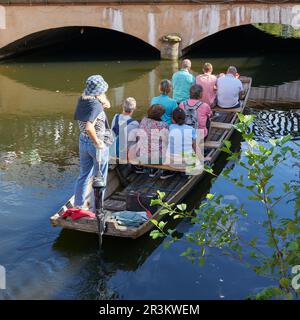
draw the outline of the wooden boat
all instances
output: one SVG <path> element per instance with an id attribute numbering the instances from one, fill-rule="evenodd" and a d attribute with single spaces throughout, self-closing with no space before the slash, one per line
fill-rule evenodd
<path id="1" fill-rule="evenodd" d="M 154 226 L 152 222 L 148 221 L 138 227 L 128 227 L 119 224 L 117 220 L 113 217 L 114 212 L 126 210 L 126 200 L 129 193 L 138 192 L 141 194 L 155 194 L 158 189 L 166 194 L 165 200 L 170 203 L 180 203 L 185 197 L 204 176 L 207 173 L 204 171 L 197 175 L 186 175 L 182 173 L 183 169 L 170 167 L 161 165 L 146 165 L 144 166 L 170 170 L 179 171 L 176 175 L 169 179 L 163 180 L 158 176 L 152 178 L 145 174 L 137 174 L 132 170 L 130 165 L 112 165 L 109 171 L 107 187 L 104 204 L 104 209 L 106 217 L 106 229 L 104 235 L 119 237 L 137 238 L 151 230 Z M 205 148 L 208 152 L 207 157 L 210 157 L 210 163 L 213 164 L 217 159 L 220 154 L 224 140 L 228 140 L 231 136 L 234 130 L 233 125 L 238 122 L 237 112 L 243 113 L 248 99 L 251 87 L 252 79 L 248 77 L 241 77 L 245 93 L 240 108 L 228 109 L 214 108 L 215 113 L 214 120 L 211 124 L 209 135 L 204 144 Z M 97 218 L 84 218 L 77 220 L 73 220 L 70 218 L 62 219 L 62 214 L 69 208 L 73 208 L 74 199 L 74 195 L 61 209 L 50 218 L 52 225 L 79 231 L 93 233 L 98 233 Z M 86 199 L 87 207 L 92 201 L 92 181 L 91 181 Z M 161 218 L 158 210 L 153 213 L 153 218 L 157 220 Z M 127 183 L 123 183 L 125 179 Z"/>

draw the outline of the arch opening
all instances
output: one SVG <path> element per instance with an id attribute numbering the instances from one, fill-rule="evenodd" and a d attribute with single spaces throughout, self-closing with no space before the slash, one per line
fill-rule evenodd
<path id="1" fill-rule="evenodd" d="M 42 31 L 29 35 L 10 44 L 0 50 L 0 57 L 9 58 L 15 58 L 23 60 L 29 60 L 36 59 L 39 61 L 47 61 L 51 60 L 60 61 L 74 61 L 99 60 L 108 60 L 137 59 L 142 57 L 144 59 L 159 59 L 159 50 L 140 39 L 125 33 L 109 29 L 94 27 L 88 27 L 75 26 L 71 27 L 56 28 Z"/>
<path id="2" fill-rule="evenodd" d="M 281 37 L 280 34 L 271 34 L 271 32 L 267 32 L 268 28 L 267 25 L 264 30 L 263 28 L 265 24 L 260 24 L 259 27 L 249 24 L 236 27 L 229 28 L 218 32 L 203 39 L 198 41 L 191 45 L 183 49 L 183 55 L 186 56 L 187 54 L 194 57 L 201 55 L 205 55 L 209 54 L 210 56 L 214 55 L 227 54 L 238 55 L 242 53 L 253 54 L 258 54 L 270 52 L 286 52 L 291 51 L 300 53 L 300 39 L 292 37 Z"/>

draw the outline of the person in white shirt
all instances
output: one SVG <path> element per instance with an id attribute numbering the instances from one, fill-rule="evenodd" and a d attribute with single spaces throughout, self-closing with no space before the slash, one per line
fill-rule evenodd
<path id="1" fill-rule="evenodd" d="M 217 81 L 217 105 L 222 108 L 240 108 L 240 98 L 243 93 L 243 86 L 241 81 L 237 77 L 237 68 L 233 66 L 230 66 L 227 71 L 226 75 L 220 77 Z"/>

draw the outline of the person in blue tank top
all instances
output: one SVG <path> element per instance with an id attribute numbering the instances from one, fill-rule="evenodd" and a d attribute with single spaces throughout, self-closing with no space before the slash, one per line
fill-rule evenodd
<path id="1" fill-rule="evenodd" d="M 172 84 L 170 80 L 165 79 L 160 82 L 160 84 L 159 89 L 161 94 L 159 96 L 153 97 L 151 101 L 151 105 L 155 105 L 158 104 L 163 106 L 165 110 L 165 112 L 162 117 L 162 121 L 166 122 L 168 125 L 172 124 L 172 113 L 175 108 L 177 108 L 177 102 L 173 99 L 169 97 L 170 92 L 171 94 L 172 88 Z"/>
<path id="2" fill-rule="evenodd" d="M 189 59 L 185 59 L 184 61 L 183 59 L 181 66 L 181 70 L 180 70 L 173 74 L 172 80 L 173 90 L 173 99 L 175 99 L 178 104 L 189 99 L 189 95 L 190 89 L 193 84 L 195 84 L 195 78 L 191 72 L 191 67 L 192 65 L 190 60 Z"/>

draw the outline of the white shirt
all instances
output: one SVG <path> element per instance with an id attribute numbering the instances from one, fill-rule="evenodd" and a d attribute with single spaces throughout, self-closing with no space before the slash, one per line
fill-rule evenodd
<path id="1" fill-rule="evenodd" d="M 222 107 L 223 108 L 231 108 L 236 106 L 239 102 L 239 93 L 243 90 L 243 86 L 241 81 L 230 74 L 226 74 L 225 76 L 220 77 L 217 81 L 217 96 L 218 106 Z"/>

